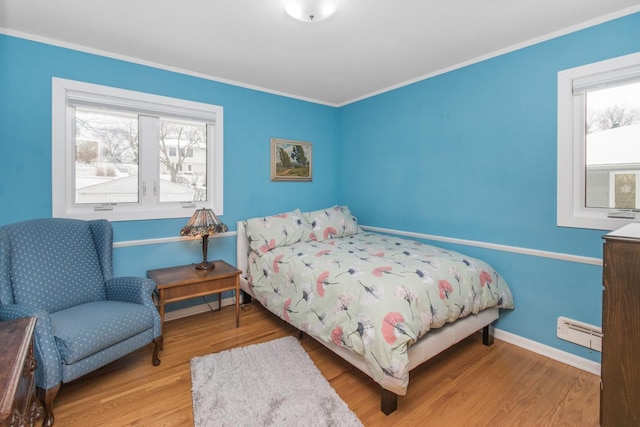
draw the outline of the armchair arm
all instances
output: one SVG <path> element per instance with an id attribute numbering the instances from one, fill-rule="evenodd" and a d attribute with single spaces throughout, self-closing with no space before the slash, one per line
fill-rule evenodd
<path id="1" fill-rule="evenodd" d="M 141 304 L 151 307 L 155 307 L 151 296 L 156 286 L 154 282 L 150 279 L 141 277 L 118 277 L 106 281 L 106 292 L 107 300 L 113 300 Z"/>
<path id="2" fill-rule="evenodd" d="M 37 362 L 37 368 L 35 372 L 36 384 L 39 388 L 46 390 L 60 384 L 61 380 L 61 360 L 55 340 L 51 322 L 49 315 L 46 311 L 29 306 L 17 304 L 0 305 L 0 320 L 9 320 L 27 317 L 37 317 L 34 335 L 34 355 Z"/>
<path id="3" fill-rule="evenodd" d="M 155 282 L 151 279 L 140 277 L 118 277 L 106 281 L 106 292 L 107 300 L 112 300 L 140 304 L 151 308 L 154 318 L 154 337 L 161 336 L 161 320 L 156 307 L 153 302 L 152 294 L 156 287 Z"/>
<path id="4" fill-rule="evenodd" d="M 41 317 L 46 317 L 48 320 L 48 313 L 40 309 L 29 306 L 17 304 L 5 304 L 0 306 L 0 321 L 17 319 L 27 317 L 38 317 L 38 321 Z"/>

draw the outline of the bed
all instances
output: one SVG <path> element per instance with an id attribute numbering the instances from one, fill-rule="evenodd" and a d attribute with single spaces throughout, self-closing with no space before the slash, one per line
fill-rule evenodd
<path id="1" fill-rule="evenodd" d="M 397 409 L 397 395 L 406 395 L 410 370 L 475 332 L 483 330 L 483 344 L 490 345 L 493 341 L 491 325 L 499 316 L 499 310 L 514 308 L 512 293 L 503 278 L 486 262 L 421 242 L 378 233 L 365 232 L 358 226 L 356 218 L 345 205 L 304 213 L 299 210 L 237 222 L 237 265 L 242 271 L 240 288 L 266 308 L 303 332 L 309 335 L 372 378 L 381 385 L 381 409 L 386 415 Z"/>

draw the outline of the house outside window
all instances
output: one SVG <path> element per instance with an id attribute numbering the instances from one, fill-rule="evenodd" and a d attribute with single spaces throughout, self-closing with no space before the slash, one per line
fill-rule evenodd
<path id="1" fill-rule="evenodd" d="M 637 180 L 640 170 L 640 79 L 635 82 L 589 91 L 584 94 L 586 107 L 585 145 L 586 153 L 586 207 L 612 209 L 640 209 L 640 199 L 637 195 Z"/>
<path id="2" fill-rule="evenodd" d="M 180 152 L 182 157 L 194 157 L 194 151 L 193 147 L 187 147 L 185 148 L 180 148 Z"/>
<path id="3" fill-rule="evenodd" d="M 562 71 L 558 75 L 558 226 L 613 230 L 633 221 L 640 221 L 640 53 Z"/>
<path id="4" fill-rule="evenodd" d="M 53 91 L 53 216 L 88 219 L 95 218 L 122 220 L 185 217 L 190 216 L 195 208 L 209 207 L 221 215 L 223 210 L 222 155 L 222 107 L 55 78 L 52 85 Z M 181 172 L 187 156 L 194 170 L 188 174 Z"/>

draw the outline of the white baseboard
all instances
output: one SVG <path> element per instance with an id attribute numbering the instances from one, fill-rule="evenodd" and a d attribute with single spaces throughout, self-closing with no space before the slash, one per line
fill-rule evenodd
<path id="1" fill-rule="evenodd" d="M 599 376 L 601 371 L 601 364 L 572 354 L 522 337 L 496 328 L 494 331 L 495 338 L 509 343 L 549 358 Z"/>
<path id="2" fill-rule="evenodd" d="M 572 354 L 516 335 L 496 328 L 494 331 L 495 338 L 525 349 L 549 358 L 599 376 L 600 376 L 601 364 Z M 211 311 L 211 308 L 217 309 L 217 302 L 212 302 L 210 307 L 208 304 L 204 303 L 182 309 L 175 310 L 167 312 L 165 316 L 165 321 L 169 321 L 193 315 Z M 232 297 L 222 299 L 222 307 L 235 304 L 235 299 Z"/>

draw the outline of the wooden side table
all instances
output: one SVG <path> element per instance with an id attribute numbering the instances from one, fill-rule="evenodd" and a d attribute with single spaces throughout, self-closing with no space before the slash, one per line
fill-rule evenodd
<path id="1" fill-rule="evenodd" d="M 239 296 L 240 286 L 239 277 L 242 271 L 221 260 L 216 260 L 214 269 L 206 270 L 196 270 L 193 264 L 152 270 L 147 270 L 147 276 L 156 283 L 159 298 L 159 312 L 164 330 L 164 324 L 165 304 L 201 296 L 217 293 L 219 306 L 221 309 L 221 301 L 220 296 L 223 291 L 235 290 L 236 318 L 236 327 L 239 327 L 239 315 L 240 309 Z"/>

